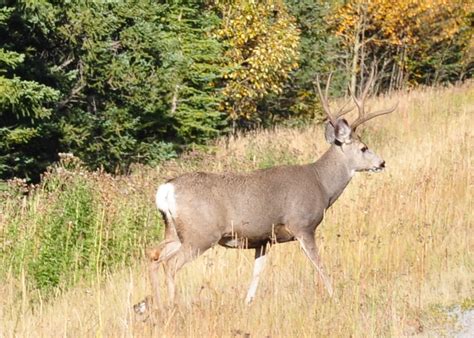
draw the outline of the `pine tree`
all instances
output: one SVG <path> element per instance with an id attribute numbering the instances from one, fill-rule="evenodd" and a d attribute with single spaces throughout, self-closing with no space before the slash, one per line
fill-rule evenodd
<path id="1" fill-rule="evenodd" d="M 25 64 L 26 54 L 21 52 L 8 49 L 16 46 L 2 40 L 0 51 L 0 177 L 9 178 L 15 175 L 28 178 L 36 178 L 39 174 L 54 157 L 48 149 L 57 150 L 57 145 L 54 139 L 54 129 L 51 125 L 50 121 L 53 110 L 54 104 L 59 98 L 59 91 L 43 83 L 29 79 L 31 77 Z M 13 8 L 3 7 L 0 11 L 0 36 L 7 36 L 9 25 L 15 21 Z"/>
<path id="2" fill-rule="evenodd" d="M 212 32 L 221 23 L 213 9 L 200 1 L 186 0 L 167 3 L 57 3 L 26 1 L 7 9 L 13 19 L 2 20 L 3 44 L 19 54 L 7 54 L 5 47 L 0 56 L 4 62 L 1 85 L 5 94 L 1 110 L 7 109 L 10 101 L 15 98 L 22 103 L 10 102 L 24 120 L 34 117 L 37 129 L 18 128 L 18 123 L 10 120 L 13 134 L 6 134 L 8 129 L 2 129 L 2 144 L 14 136 L 24 144 L 35 136 L 35 146 L 46 144 L 44 148 L 24 147 L 15 153 L 8 149 L 9 161 L 3 160 L 4 170 L 0 177 L 25 176 L 33 170 L 37 179 L 40 172 L 57 157 L 58 152 L 72 152 L 92 168 L 103 167 L 109 171 L 126 170 L 132 162 L 154 163 L 173 156 L 180 147 L 190 143 L 202 143 L 220 133 L 225 127 L 225 115 L 218 109 L 221 103 L 220 85 L 222 56 L 222 48 Z M 11 159 L 28 163 L 22 171 L 11 163 Z M 20 58 L 26 59 L 26 64 L 20 64 Z M 19 76 L 22 81 L 13 86 Z M 33 155 L 27 155 L 31 149 Z"/>

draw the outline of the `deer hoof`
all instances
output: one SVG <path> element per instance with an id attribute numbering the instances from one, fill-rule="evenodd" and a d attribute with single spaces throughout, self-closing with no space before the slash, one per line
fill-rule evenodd
<path id="1" fill-rule="evenodd" d="M 138 320 L 145 321 L 148 319 L 151 313 L 152 307 L 152 298 L 151 296 L 147 296 L 146 298 L 134 305 L 133 304 L 133 309 L 135 313 Z"/>

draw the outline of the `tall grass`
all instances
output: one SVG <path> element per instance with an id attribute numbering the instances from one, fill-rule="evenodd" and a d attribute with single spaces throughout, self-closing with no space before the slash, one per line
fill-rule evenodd
<path id="1" fill-rule="evenodd" d="M 178 275 L 178 304 L 155 313 L 144 321 L 133 314 L 132 305 L 149 293 L 145 261 L 140 254 L 148 242 L 158 240 L 160 223 L 153 207 L 154 188 L 166 178 L 191 170 L 244 171 L 285 163 L 305 163 L 315 160 L 327 149 L 320 126 L 312 125 L 300 129 L 280 128 L 219 141 L 209 153 L 195 152 L 157 168 L 138 167 L 128 176 L 112 177 L 103 173 L 88 173 L 64 163 L 49 173 L 44 182 L 27 196 L 11 192 L 4 197 L 0 217 L 1 248 L 0 335 L 6 336 L 145 336 L 149 335 L 180 336 L 395 336 L 418 334 L 448 334 L 454 320 L 447 315 L 447 309 L 457 304 L 472 307 L 474 295 L 474 255 L 472 179 L 472 119 L 474 111 L 474 86 L 469 84 L 461 87 L 417 90 L 371 101 L 372 106 L 386 106 L 397 99 L 400 103 L 397 112 L 371 121 L 362 135 L 370 147 L 387 161 L 387 170 L 380 174 L 357 174 L 342 196 L 328 212 L 317 233 L 322 258 L 334 284 L 335 297 L 330 300 L 319 285 L 315 273 L 296 242 L 272 246 L 254 305 L 245 306 L 242 301 L 251 276 L 253 253 L 245 250 L 212 249 L 185 267 Z M 51 252 L 61 252 L 61 258 Z"/>
<path id="2" fill-rule="evenodd" d="M 78 280 L 90 277 L 129 263 L 132 259 L 140 256 L 146 244 L 160 236 L 156 213 L 145 192 L 152 189 L 150 183 L 133 184 L 140 177 L 136 174 L 132 177 L 114 177 L 102 172 L 88 172 L 83 169 L 78 159 L 69 154 L 63 154 L 61 161 L 44 175 L 42 183 L 36 186 L 28 186 L 21 180 L 11 181 L 2 194 L 0 234 L 0 277 L 25 275 L 28 290 L 40 292 L 42 297 L 48 297 L 75 284 Z"/>

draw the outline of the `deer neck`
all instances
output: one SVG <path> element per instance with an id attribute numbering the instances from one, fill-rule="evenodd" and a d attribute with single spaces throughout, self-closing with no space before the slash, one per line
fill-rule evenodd
<path id="1" fill-rule="evenodd" d="M 339 146 L 332 145 L 313 165 L 320 185 L 326 193 L 328 202 L 327 209 L 333 204 L 342 193 L 354 174 L 355 171 L 351 168 L 346 157 Z"/>

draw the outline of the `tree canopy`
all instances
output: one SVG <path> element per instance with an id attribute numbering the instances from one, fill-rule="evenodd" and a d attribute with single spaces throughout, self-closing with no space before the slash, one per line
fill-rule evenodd
<path id="1" fill-rule="evenodd" d="M 312 86 L 317 73 L 335 72 L 334 95 L 344 95 L 348 83 L 355 89 L 363 81 L 371 64 L 377 64 L 378 74 L 377 91 L 382 92 L 419 84 L 428 85 L 459 81 L 473 77 L 473 16 L 472 5 L 461 0 L 385 1 L 324 1 L 320 0 L 210 1 L 185 0 L 154 2 L 99 2 L 41 1 L 23 0 L 4 4 L 0 9 L 0 180 L 20 176 L 36 182 L 47 166 L 58 159 L 58 152 L 73 153 L 91 168 L 101 167 L 109 171 L 124 171 L 134 162 L 154 164 L 174 156 L 191 145 L 204 144 L 210 139 L 236 129 L 267 125 L 289 118 L 318 117 L 319 105 Z"/>

